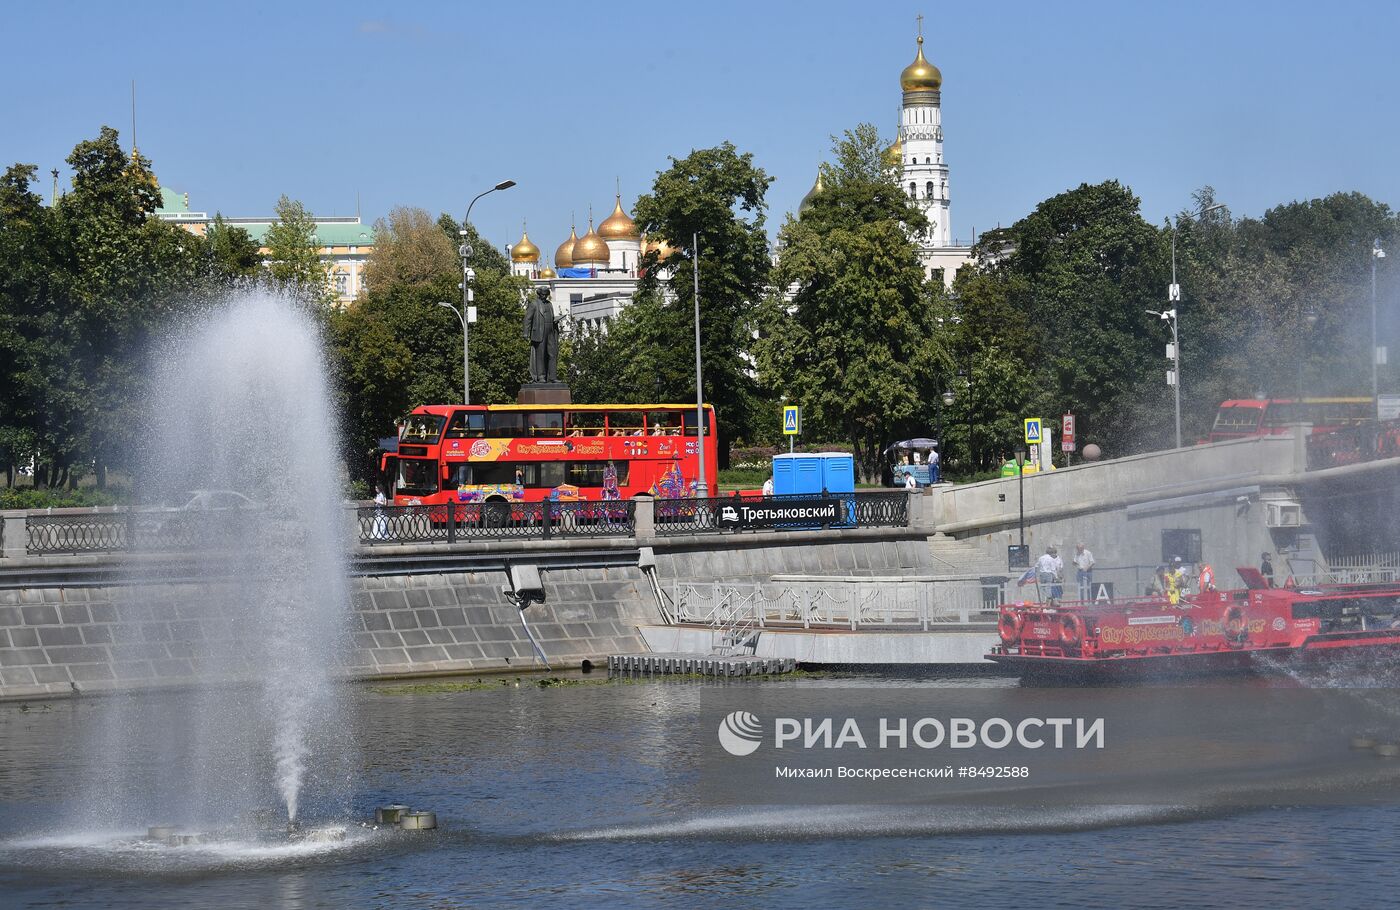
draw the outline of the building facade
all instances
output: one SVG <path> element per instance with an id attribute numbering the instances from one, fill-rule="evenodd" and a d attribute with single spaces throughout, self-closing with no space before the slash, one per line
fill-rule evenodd
<path id="1" fill-rule="evenodd" d="M 341 307 L 345 306 L 365 289 L 365 266 L 374 245 L 373 228 L 362 224 L 358 216 L 315 217 L 317 252 L 326 269 L 328 283 Z M 203 236 L 214 219 L 206 212 L 190 210 L 188 193 L 181 193 L 161 186 L 161 205 L 155 212 L 156 217 L 173 223 L 193 234 Z M 263 243 L 268 230 L 277 219 L 269 217 L 223 217 L 226 226 L 242 228 L 257 242 L 264 258 L 270 253 Z"/>

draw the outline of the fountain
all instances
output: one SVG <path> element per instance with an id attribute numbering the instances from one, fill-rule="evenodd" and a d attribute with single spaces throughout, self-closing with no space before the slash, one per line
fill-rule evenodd
<path id="1" fill-rule="evenodd" d="M 177 332 L 156 361 L 137 479 L 138 496 L 147 504 L 159 499 L 168 505 L 140 510 L 133 524 L 131 575 L 112 647 L 150 648 L 153 661 L 166 657 L 184 677 L 178 691 L 120 695 L 93 730 L 82 820 L 109 831 L 154 825 L 171 837 L 216 830 L 268 828 L 259 807 L 279 805 L 284 828 L 294 829 L 309 810 L 330 817 L 347 818 L 353 742 L 338 694 L 340 662 L 348 644 L 347 554 L 350 540 L 338 465 L 339 443 L 317 329 L 310 313 L 266 289 L 238 294 Z M 151 641 L 150 620 L 170 618 L 168 641 Z"/>

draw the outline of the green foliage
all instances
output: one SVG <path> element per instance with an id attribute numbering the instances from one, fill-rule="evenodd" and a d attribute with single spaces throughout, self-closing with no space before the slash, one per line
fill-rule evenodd
<path id="1" fill-rule="evenodd" d="M 863 124 L 834 141 L 835 165 L 823 165 L 824 188 L 798 220 L 789 220 L 779 233 L 783 256 L 774 276 L 777 290 L 764 303 L 755 354 L 763 381 L 783 397 L 804 407 L 804 419 L 813 430 L 850 441 L 863 478 L 877 476 L 882 448 L 903 432 L 925 430 L 932 418 L 930 406 L 951 370 L 939 313 L 947 309 L 937 289 L 927 284 L 910 234 L 926 224 L 882 163 L 880 138 L 874 127 Z"/>
<path id="2" fill-rule="evenodd" d="M 310 303 L 328 304 L 334 301 L 326 269 L 319 256 L 320 245 L 316 238 L 316 224 L 313 215 L 299 202 L 282 195 L 275 207 L 277 218 L 268 228 L 264 240 L 268 253 L 268 273 L 276 284 Z"/>
<path id="3" fill-rule="evenodd" d="M 220 278 L 241 279 L 252 279 L 259 271 L 262 261 L 259 245 L 245 229 L 228 225 L 217 212 L 213 223 L 208 226 L 203 242 L 210 272 Z"/>
<path id="4" fill-rule="evenodd" d="M 368 292 L 344 309 L 330 314 L 330 335 L 351 476 L 369 479 L 376 440 L 392 434 L 394 420 L 418 405 L 459 402 L 462 397 L 462 328 L 457 316 L 437 303 L 461 304 L 459 261 L 449 238 L 455 238 L 460 227 L 445 214 L 436 224 L 421 210 L 404 209 L 379 227 L 388 232 L 389 243 L 377 246 L 370 259 L 371 278 Z M 520 297 L 522 282 L 509 274 L 505 259 L 469 229 L 478 322 L 469 327 L 473 403 L 507 403 L 514 400 L 527 375 L 528 345 L 521 330 L 524 312 Z"/>
<path id="5" fill-rule="evenodd" d="M 695 299 L 692 271 L 698 237 L 701 341 L 705 396 L 719 415 L 720 461 L 726 464 L 731 441 L 750 438 L 757 425 L 756 389 L 744 356 L 749 348 L 757 305 L 768 283 L 770 260 L 765 225 L 765 193 L 772 179 L 753 163 L 753 156 L 728 144 L 695 151 L 658 175 L 651 193 L 639 197 L 635 208 L 637 224 L 650 237 L 666 240 L 676 251 L 665 265 L 674 272 L 669 306 L 663 302 L 660 271 L 654 251 L 643 258 L 644 273 L 633 309 L 642 309 L 627 330 L 629 339 L 642 347 L 627 348 L 629 364 L 614 360 L 611 369 L 627 373 L 619 392 L 686 402 L 694 397 L 693 358 L 693 318 Z"/>

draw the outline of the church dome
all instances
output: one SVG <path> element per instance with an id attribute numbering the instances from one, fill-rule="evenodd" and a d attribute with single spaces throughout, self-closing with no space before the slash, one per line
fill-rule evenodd
<path id="1" fill-rule="evenodd" d="M 570 237 L 562 244 L 557 249 L 554 258 L 556 265 L 560 268 L 568 268 L 573 266 L 573 251 L 578 240 L 575 230 L 571 225 L 571 230 Z"/>
<path id="2" fill-rule="evenodd" d="M 812 187 L 799 203 L 798 210 L 799 215 L 809 207 L 815 197 L 821 193 L 824 188 L 821 173 L 819 168 L 815 183 Z"/>
<path id="3" fill-rule="evenodd" d="M 654 240 L 648 239 L 643 252 L 655 252 L 656 254 L 658 265 L 664 265 L 665 261 L 676 251 L 663 239 Z"/>
<path id="4" fill-rule="evenodd" d="M 548 266 L 547 266 L 539 271 L 538 278 L 543 279 L 553 279 L 557 277 L 557 275 L 554 269 Z"/>
<path id="5" fill-rule="evenodd" d="M 516 263 L 533 263 L 538 262 L 540 255 L 540 250 L 528 237 L 528 233 L 523 230 L 521 240 L 510 249 L 512 261 Z"/>
<path id="6" fill-rule="evenodd" d="M 900 83 L 904 92 L 923 91 L 938 91 L 941 87 L 941 72 L 925 58 L 922 47 L 924 38 L 918 36 L 918 49 L 916 59 L 901 72 Z"/>
<path id="7" fill-rule="evenodd" d="M 897 137 L 894 143 L 887 147 L 884 153 L 884 160 L 886 167 L 901 171 L 903 164 L 903 156 L 902 137 Z"/>
<path id="8" fill-rule="evenodd" d="M 589 230 L 584 236 L 576 241 L 572 250 L 572 259 L 574 263 L 599 262 L 607 262 L 610 256 L 610 250 L 607 244 L 594 230 L 591 218 L 590 220 Z"/>
<path id="9" fill-rule="evenodd" d="M 640 241 L 640 233 L 633 219 L 628 216 L 621 206 L 619 194 L 616 201 L 614 210 L 598 227 L 598 235 L 606 241 L 613 240 Z"/>

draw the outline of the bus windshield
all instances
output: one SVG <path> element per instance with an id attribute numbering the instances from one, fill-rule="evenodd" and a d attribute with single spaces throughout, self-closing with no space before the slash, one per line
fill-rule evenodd
<path id="1" fill-rule="evenodd" d="M 396 493 L 419 496 L 431 494 L 437 491 L 437 461 L 428 459 L 399 459 L 399 474 L 396 486 Z"/>
<path id="2" fill-rule="evenodd" d="M 443 426 L 444 419 L 441 415 L 427 414 L 413 414 L 406 419 L 400 441 L 401 443 L 420 444 L 433 444 L 437 442 Z"/>
<path id="3" fill-rule="evenodd" d="M 1213 428 L 1215 432 L 1225 432 L 1252 433 L 1258 428 L 1263 412 L 1262 408 L 1243 405 L 1224 405 L 1219 410 Z"/>

